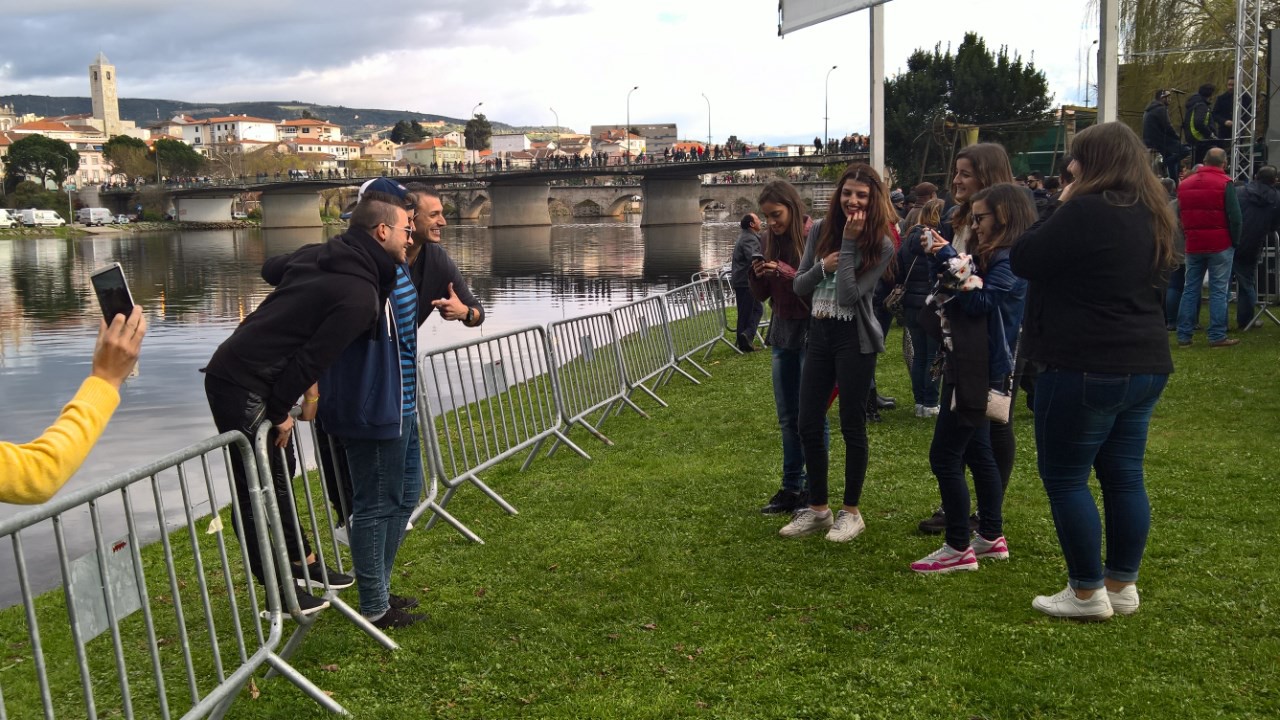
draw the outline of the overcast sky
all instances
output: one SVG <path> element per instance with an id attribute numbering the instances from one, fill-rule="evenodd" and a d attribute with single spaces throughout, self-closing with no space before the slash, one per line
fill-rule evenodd
<path id="1" fill-rule="evenodd" d="M 211 102 L 277 100 L 416 111 L 465 118 L 476 104 L 491 119 L 515 125 L 552 125 L 556 122 L 583 133 L 593 124 L 624 123 L 629 89 L 631 123 L 677 122 L 682 138 L 706 138 L 709 100 L 712 142 L 721 143 L 730 133 L 750 141 L 809 141 L 823 131 L 824 79 L 831 66 L 829 97 L 830 135 L 868 131 L 869 12 L 862 11 L 777 38 L 777 0 L 386 0 L 359 3 L 313 0 L 307 4 L 237 0 L 192 4 L 170 0 L 40 0 L 8 12 L 0 55 L 0 94 L 88 95 L 87 66 L 100 50 L 117 66 L 120 96 Z M 886 73 L 897 74 L 914 48 L 958 44 L 966 31 L 978 31 L 991 47 L 1008 46 L 1046 72 L 1055 104 L 1083 100 L 1085 57 L 1098 29 L 1083 0 L 894 0 L 886 6 Z"/>

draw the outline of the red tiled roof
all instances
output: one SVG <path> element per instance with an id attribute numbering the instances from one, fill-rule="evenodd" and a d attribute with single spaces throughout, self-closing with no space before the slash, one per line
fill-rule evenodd
<path id="1" fill-rule="evenodd" d="M 42 121 L 24 123 L 14 126 L 13 130 L 44 131 L 72 132 L 71 128 L 63 122 L 53 121 Z"/>
<path id="2" fill-rule="evenodd" d="M 271 120 L 246 116 L 225 116 L 221 117 L 208 118 L 195 121 L 200 124 L 223 123 L 239 123 L 237 122 L 276 124 L 275 121 Z"/>
<path id="3" fill-rule="evenodd" d="M 297 119 L 289 120 L 279 122 L 278 125 L 283 126 L 316 126 L 339 127 L 338 125 L 322 120 L 311 118 L 301 118 Z"/>

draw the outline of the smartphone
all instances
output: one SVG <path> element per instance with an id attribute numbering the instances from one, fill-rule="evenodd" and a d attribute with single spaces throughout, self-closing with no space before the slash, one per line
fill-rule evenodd
<path id="1" fill-rule="evenodd" d="M 761 262 L 766 262 L 766 258 L 760 253 L 756 253 L 750 256 L 750 263 Z"/>
<path id="2" fill-rule="evenodd" d="M 116 314 L 123 314 L 127 319 L 133 310 L 134 303 L 125 278 L 122 267 L 119 263 L 113 263 L 92 272 L 90 279 L 106 322 L 110 324 Z"/>

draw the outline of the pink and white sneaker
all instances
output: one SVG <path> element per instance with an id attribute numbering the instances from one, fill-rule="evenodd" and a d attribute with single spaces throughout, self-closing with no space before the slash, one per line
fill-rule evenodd
<path id="1" fill-rule="evenodd" d="M 971 540 L 971 547 L 974 551 L 975 556 L 980 559 L 1009 559 L 1009 552 L 1007 542 L 1005 537 L 1001 536 L 993 541 L 986 540 L 979 534 L 975 534 Z"/>
<path id="2" fill-rule="evenodd" d="M 916 572 L 924 574 L 947 573 L 958 571 L 974 571 L 980 569 L 973 547 L 966 548 L 962 551 L 954 549 L 945 543 L 940 549 L 911 564 L 911 569 Z"/>

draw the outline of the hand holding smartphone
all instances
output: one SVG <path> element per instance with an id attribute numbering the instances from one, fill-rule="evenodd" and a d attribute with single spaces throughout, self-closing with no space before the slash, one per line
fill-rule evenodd
<path id="1" fill-rule="evenodd" d="M 106 334 L 99 337 L 99 347 L 95 354 L 95 366 L 99 354 L 113 350 L 117 346 L 125 348 L 124 352 L 109 362 L 104 360 L 103 366 L 114 368 L 126 364 L 130 368 L 126 377 L 138 377 L 137 350 L 145 333 L 145 320 L 141 318 L 129 325 L 135 306 L 120 263 L 112 263 L 93 272 L 90 278 L 107 326 Z M 124 316 L 118 330 L 114 321 L 117 315 Z M 107 336 L 111 340 L 104 345 L 103 338 Z"/>
<path id="2" fill-rule="evenodd" d="M 134 303 L 126 282 L 122 268 L 119 263 L 113 263 L 95 271 L 89 276 L 105 319 L 109 326 L 116 314 L 120 314 L 128 318 L 133 310 Z"/>

